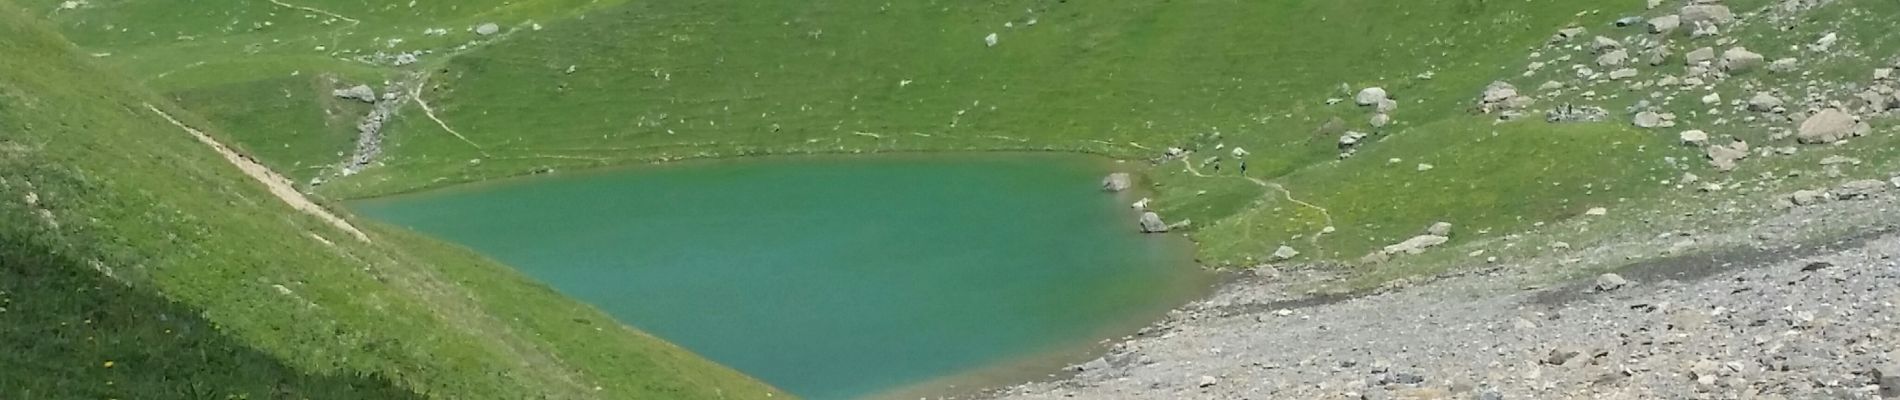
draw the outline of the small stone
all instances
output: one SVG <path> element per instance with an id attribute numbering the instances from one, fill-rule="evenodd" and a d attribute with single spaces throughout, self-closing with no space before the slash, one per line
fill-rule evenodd
<path id="1" fill-rule="evenodd" d="M 1139 221 L 1140 228 L 1143 233 L 1165 233 L 1170 230 L 1169 226 L 1165 223 L 1157 213 L 1151 211 L 1145 212 L 1140 216 Z"/>
<path id="2" fill-rule="evenodd" d="M 1446 222 L 1435 222 L 1426 229 L 1426 234 L 1440 236 L 1449 236 L 1454 228 L 1453 224 Z"/>
<path id="3" fill-rule="evenodd" d="M 1431 164 L 1421 163 L 1416 165 L 1416 170 L 1422 172 L 1431 170 L 1436 167 Z"/>
<path id="4" fill-rule="evenodd" d="M 1282 245 L 1272 253 L 1271 257 L 1276 261 L 1284 261 L 1289 260 L 1298 256 L 1300 252 L 1289 246 Z"/>
<path id="5" fill-rule="evenodd" d="M 1611 80 L 1624 80 L 1638 76 L 1639 72 L 1633 68 L 1622 68 L 1610 72 L 1607 77 Z"/>
<path id="6" fill-rule="evenodd" d="M 1554 349 L 1545 357 L 1544 362 L 1551 365 L 1563 365 L 1583 352 L 1571 347 L 1560 347 Z"/>
<path id="7" fill-rule="evenodd" d="M 1703 47 L 1691 51 L 1685 55 L 1685 60 L 1687 64 L 1692 66 L 1713 61 L 1715 58 L 1715 52 L 1713 48 L 1709 47 Z"/>
<path id="8" fill-rule="evenodd" d="M 1607 208 L 1601 207 L 1596 207 L 1587 210 L 1583 215 L 1590 216 L 1607 216 L 1608 212 Z"/>
<path id="9" fill-rule="evenodd" d="M 1700 130 L 1688 130 L 1680 133 L 1679 135 L 1681 143 L 1686 145 L 1699 146 L 1705 145 L 1709 139 L 1709 134 Z"/>
<path id="10" fill-rule="evenodd" d="M 1597 291 L 1613 291 L 1628 286 L 1629 282 L 1624 278 L 1619 275 L 1612 273 L 1605 273 L 1596 278 L 1596 287 Z"/>
<path id="11" fill-rule="evenodd" d="M 1763 112 L 1771 112 L 1784 106 L 1784 101 L 1780 98 L 1769 92 L 1757 92 L 1748 102 L 1748 109 L 1752 111 Z"/>
<path id="12" fill-rule="evenodd" d="M 1123 172 L 1116 172 L 1109 175 L 1102 180 L 1101 186 L 1104 191 L 1113 192 L 1120 192 L 1128 190 L 1132 187 L 1132 177 L 1129 173 Z"/>
<path id="13" fill-rule="evenodd" d="M 997 33 L 990 33 L 983 39 L 987 47 L 994 47 L 998 45 L 999 41 L 999 37 Z"/>
<path id="14" fill-rule="evenodd" d="M 1218 384 L 1218 379 L 1212 376 L 1202 375 L 1198 381 L 1197 386 L 1203 388 L 1214 386 Z"/>
<path id="15" fill-rule="evenodd" d="M 1733 73 L 1744 72 L 1764 65 L 1766 61 L 1763 55 L 1750 51 L 1740 46 L 1731 48 L 1723 53 L 1721 68 L 1725 71 Z"/>
<path id="16" fill-rule="evenodd" d="M 1889 183 L 1877 180 L 1868 179 L 1866 180 L 1858 180 L 1847 182 L 1836 188 L 1833 193 L 1838 200 L 1853 200 L 1870 198 L 1889 189 Z"/>
<path id="17" fill-rule="evenodd" d="M 1362 90 L 1354 96 L 1355 103 L 1361 106 L 1372 106 L 1377 105 L 1389 99 L 1389 94 L 1383 88 L 1377 87 L 1370 87 Z"/>
<path id="18" fill-rule="evenodd" d="M 1797 71 L 1799 67 L 1797 59 L 1791 58 L 1781 58 L 1769 64 L 1768 68 L 1770 72 L 1779 73 L 1792 73 Z"/>
<path id="19" fill-rule="evenodd" d="M 1787 196 L 1788 201 L 1796 206 L 1807 206 L 1819 204 L 1827 200 L 1829 196 L 1824 192 L 1813 190 L 1799 190 Z"/>
<path id="20" fill-rule="evenodd" d="M 499 25 L 492 23 L 483 23 L 474 28 L 474 32 L 478 35 L 487 36 L 499 33 L 500 29 Z"/>

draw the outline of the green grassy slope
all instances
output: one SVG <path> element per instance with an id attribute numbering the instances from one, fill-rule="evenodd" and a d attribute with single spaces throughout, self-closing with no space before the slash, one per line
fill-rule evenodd
<path id="1" fill-rule="evenodd" d="M 428 95 L 445 121 L 475 142 L 479 149 L 424 123 L 405 124 L 392 139 L 390 165 L 328 190 L 339 195 L 374 194 L 545 169 L 758 153 L 989 150 L 1076 150 L 1131 159 L 1153 158 L 1167 147 L 1201 148 L 1195 162 L 1240 146 L 1251 151 L 1249 175 L 1281 183 L 1297 197 L 1330 209 L 1339 233 L 1317 244 L 1295 236 L 1312 235 L 1326 224 L 1319 212 L 1285 202 L 1283 196 L 1237 176 L 1234 164 L 1200 179 L 1173 162 L 1151 172 L 1163 186 L 1157 206 L 1171 219 L 1192 219 L 1205 228 L 1194 234 L 1203 244 L 1202 258 L 1217 264 L 1262 257 L 1282 243 L 1334 258 L 1353 258 L 1441 219 L 1509 229 L 1573 212 L 1571 202 L 1585 200 L 1588 183 L 1618 185 L 1650 178 L 1647 157 L 1602 149 L 1577 152 L 1562 145 L 1619 141 L 1624 148 L 1663 142 L 1608 124 L 1558 128 L 1552 135 L 1543 125 L 1491 125 L 1489 117 L 1468 114 L 1477 91 L 1554 30 L 1594 5 L 1560 1 L 1486 2 L 1484 1 L 1075 2 L 1003 1 L 990 3 L 744 2 L 634 3 L 559 22 L 452 59 L 431 71 Z M 1337 132 L 1320 126 L 1336 116 L 1346 128 L 1371 132 L 1370 112 L 1349 102 L 1327 106 L 1327 98 L 1349 98 L 1340 88 L 1383 85 L 1402 100 L 1394 116 L 1399 123 L 1384 132 L 1399 143 L 1343 162 L 1335 162 Z M 1552 166 L 1619 166 L 1613 174 L 1488 179 L 1497 170 L 1526 176 Z M 1387 165 L 1388 158 L 1441 164 L 1439 170 L 1414 176 Z M 997 32 L 1001 43 L 984 46 L 983 36 Z"/>
<path id="2" fill-rule="evenodd" d="M 258 397 L 385 398 L 405 392 L 436 398 L 764 398 L 775 390 L 644 334 L 611 323 L 612 319 L 466 251 L 373 225 L 367 244 L 289 207 L 148 107 L 155 107 L 197 126 L 210 125 L 94 63 L 12 4 L 0 7 L 0 86 L 0 213 L 7 275 L 4 318 L 51 325 L 6 325 L 7 343 L 33 343 L 0 377 L 11 394 L 64 397 L 114 393 L 110 389 L 75 385 L 121 385 L 146 397 L 204 398 L 201 393 L 254 393 Z M 70 325 L 87 321 L 126 328 L 96 333 Z"/>
<path id="3" fill-rule="evenodd" d="M 1467 233 L 1507 234 L 1575 215 L 1590 206 L 1644 204 L 1686 167 L 1665 165 L 1664 158 L 1697 159 L 1668 134 L 1630 129 L 1621 110 L 1636 96 L 1595 100 L 1615 113 L 1609 122 L 1558 126 L 1533 123 L 1500 124 L 1470 111 L 1482 87 L 1504 78 L 1526 91 L 1571 71 L 1553 66 L 1538 75 L 1518 77 L 1527 59 L 1560 27 L 1577 24 L 1616 38 L 1640 36 L 1640 28 L 1611 28 L 1608 21 L 1642 12 L 1642 2 L 1438 0 L 1079 2 L 1024 0 L 890 3 L 836 0 L 809 2 L 476 1 L 445 5 L 376 4 L 338 0 L 243 2 L 224 0 L 182 9 L 157 0 L 128 0 L 61 10 L 58 0 L 34 0 L 31 5 L 102 60 L 208 114 L 231 141 L 300 178 L 322 175 L 322 162 L 349 148 L 348 105 L 331 100 L 324 89 L 422 76 L 439 123 L 409 103 L 391 125 L 380 167 L 314 190 L 340 198 L 372 196 L 533 172 L 693 158 L 815 152 L 1049 150 L 1097 153 L 1132 160 L 1151 160 L 1167 147 L 1193 148 L 1195 164 L 1235 146 L 1249 149 L 1250 182 L 1229 159 L 1223 170 L 1189 171 L 1177 161 L 1147 171 L 1160 190 L 1155 205 L 1171 220 L 1192 219 L 1204 262 L 1246 264 L 1285 244 L 1322 259 L 1349 259 L 1412 235 L 1432 221 L 1453 221 Z M 1884 13 L 1844 11 L 1892 7 L 1879 1 L 1842 1 L 1812 13 L 1800 24 L 1753 23 L 1720 38 L 1674 40 L 1699 46 L 1742 37 L 1762 50 L 1811 40 L 1826 30 L 1838 30 L 1876 50 L 1886 48 Z M 1384 86 L 1400 100 L 1391 128 L 1372 129 L 1366 108 L 1326 103 L 1366 86 Z M 1811 67 L 1820 76 L 1862 75 L 1877 60 L 1830 57 Z M 1378 133 L 1358 158 L 1336 160 L 1336 139 L 1344 129 Z M 1678 96 L 1664 106 L 1700 124 L 1695 96 Z M 392 66 L 390 54 L 429 50 L 417 65 Z M 500 35 L 476 36 L 470 28 L 486 21 L 500 24 Z M 1769 4 L 1760 0 L 1727 2 L 1742 14 Z M 1540 107 L 1578 100 L 1570 97 L 1540 99 Z M 1337 232 L 1315 240 L 1313 235 L 1330 223 Z M 995 48 L 982 43 L 991 32 L 1001 39 Z"/>

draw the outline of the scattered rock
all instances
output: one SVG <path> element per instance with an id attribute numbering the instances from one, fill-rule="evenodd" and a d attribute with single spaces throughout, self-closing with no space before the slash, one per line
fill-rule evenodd
<path id="1" fill-rule="evenodd" d="M 1784 106 L 1784 101 L 1780 98 L 1769 92 L 1758 92 L 1748 100 L 1748 109 L 1752 111 L 1763 112 L 1772 112 Z"/>
<path id="2" fill-rule="evenodd" d="M 1682 21 L 1679 15 L 1667 15 L 1664 16 L 1652 18 L 1647 21 L 1647 26 L 1650 33 L 1655 34 L 1665 34 L 1677 29 Z"/>
<path id="3" fill-rule="evenodd" d="M 1721 68 L 1725 71 L 1733 73 L 1744 72 L 1764 65 L 1766 61 L 1763 55 L 1750 51 L 1743 47 L 1737 46 L 1725 51 L 1722 56 Z"/>
<path id="4" fill-rule="evenodd" d="M 1783 59 L 1778 59 L 1768 65 L 1768 70 L 1775 73 L 1792 73 L 1798 71 L 1799 65 L 1798 59 L 1790 58 L 1781 58 Z"/>
<path id="5" fill-rule="evenodd" d="M 1605 67 L 1612 67 L 1621 66 L 1627 63 L 1629 59 L 1629 54 L 1627 50 L 1618 49 L 1599 55 L 1595 61 L 1598 66 Z"/>
<path id="6" fill-rule="evenodd" d="M 1827 193 L 1814 190 L 1799 190 L 1787 196 L 1787 200 L 1792 204 L 1796 206 L 1808 206 L 1820 204 L 1824 202 L 1828 199 Z"/>
<path id="7" fill-rule="evenodd" d="M 1673 114 L 1660 113 L 1649 111 L 1644 111 L 1636 114 L 1632 122 L 1635 126 L 1643 128 L 1662 128 L 1674 126 L 1673 118 Z"/>
<path id="8" fill-rule="evenodd" d="M 1145 212 L 1140 216 L 1139 221 L 1140 228 L 1143 233 L 1164 233 L 1170 230 L 1169 226 L 1161 218 L 1157 213 L 1151 211 Z"/>
<path id="9" fill-rule="evenodd" d="M 1841 200 L 1854 200 L 1870 198 L 1889 189 L 1889 183 L 1878 180 L 1869 179 L 1865 180 L 1858 180 L 1847 182 L 1836 188 L 1833 192 L 1836 199 Z"/>
<path id="10" fill-rule="evenodd" d="M 1218 384 L 1218 379 L 1212 376 L 1203 375 L 1199 379 L 1196 386 L 1203 388 L 1214 386 Z"/>
<path id="11" fill-rule="evenodd" d="M 1132 177 L 1129 173 L 1123 172 L 1118 172 L 1110 174 L 1102 180 L 1102 189 L 1109 192 L 1120 192 L 1128 190 L 1133 186 Z"/>
<path id="12" fill-rule="evenodd" d="M 1686 145 L 1701 146 L 1707 144 L 1709 136 L 1706 132 L 1699 130 L 1690 130 L 1679 133 L 1681 143 Z"/>
<path id="13" fill-rule="evenodd" d="M 990 33 L 983 39 L 987 47 L 995 47 L 999 41 L 999 37 L 997 33 Z"/>
<path id="14" fill-rule="evenodd" d="M 1608 51 L 1622 48 L 1622 43 L 1614 39 L 1602 36 L 1598 36 L 1593 40 L 1592 47 L 1593 52 L 1598 53 L 1603 53 Z"/>
<path id="15" fill-rule="evenodd" d="M 1680 23 L 1693 25 L 1703 23 L 1717 26 L 1729 23 L 1735 19 L 1731 10 L 1726 6 L 1718 4 L 1694 4 L 1682 7 L 1679 14 Z"/>
<path id="16" fill-rule="evenodd" d="M 1691 51 L 1685 54 L 1685 60 L 1687 65 L 1694 66 L 1713 61 L 1716 55 L 1714 49 L 1710 47 L 1703 47 Z"/>
<path id="17" fill-rule="evenodd" d="M 1601 207 L 1597 207 L 1586 210 L 1583 215 L 1590 216 L 1606 216 L 1608 212 L 1607 208 Z"/>
<path id="18" fill-rule="evenodd" d="M 1607 77 L 1611 80 L 1623 80 L 1636 77 L 1640 73 L 1635 68 L 1622 68 L 1610 72 Z"/>
<path id="19" fill-rule="evenodd" d="M 1543 361 L 1547 364 L 1554 365 L 1563 365 L 1583 352 L 1575 348 L 1566 346 L 1553 349 L 1548 354 Z"/>
<path id="20" fill-rule="evenodd" d="M 1377 87 L 1370 87 L 1362 90 L 1354 97 L 1355 103 L 1361 106 L 1372 106 L 1377 105 L 1389 99 L 1388 94 L 1383 88 Z"/>
<path id="21" fill-rule="evenodd" d="M 352 99 L 368 103 L 375 103 L 379 98 L 373 89 L 367 85 L 358 85 L 345 89 L 339 89 L 332 92 L 335 97 L 347 99 Z"/>
<path id="22" fill-rule="evenodd" d="M 1738 166 L 1738 162 L 1749 155 L 1748 146 L 1745 142 L 1738 139 L 1726 145 L 1716 145 L 1708 146 L 1706 153 L 1712 167 L 1719 171 L 1725 172 L 1734 170 Z"/>
<path id="23" fill-rule="evenodd" d="M 1284 261 L 1292 259 L 1301 254 L 1297 250 L 1289 246 L 1282 245 L 1272 253 L 1271 257 L 1275 261 Z"/>
<path id="24" fill-rule="evenodd" d="M 1594 106 L 1578 106 L 1566 104 L 1558 106 L 1546 112 L 1546 120 L 1551 123 L 1574 122 L 1601 122 L 1609 119 L 1609 113 L 1605 108 Z"/>
<path id="25" fill-rule="evenodd" d="M 1370 125 L 1375 128 L 1382 128 L 1389 125 L 1391 122 L 1391 117 L 1387 114 L 1379 113 L 1372 116 L 1369 121 Z"/>
<path id="26" fill-rule="evenodd" d="M 1613 273 L 1605 273 L 1596 278 L 1595 288 L 1599 291 L 1613 291 L 1628 286 L 1629 282 L 1624 278 L 1617 274 Z"/>
<path id="27" fill-rule="evenodd" d="M 499 33 L 500 29 L 499 25 L 492 23 L 483 23 L 474 28 L 474 32 L 478 35 L 487 36 Z"/>
<path id="28" fill-rule="evenodd" d="M 1871 128 L 1856 117 L 1834 108 L 1830 108 L 1808 117 L 1799 127 L 1796 134 L 1798 142 L 1812 144 L 1822 144 L 1831 143 L 1865 134 Z"/>
<path id="29" fill-rule="evenodd" d="M 1447 222 L 1437 222 L 1427 227 L 1425 231 L 1426 234 L 1440 236 L 1450 236 L 1454 227 L 1454 225 Z"/>
<path id="30" fill-rule="evenodd" d="M 1587 32 L 1585 28 L 1581 27 L 1570 27 L 1568 28 L 1560 29 L 1553 37 L 1551 40 L 1552 43 L 1563 42 L 1568 41 L 1581 36 Z"/>
<path id="31" fill-rule="evenodd" d="M 1397 244 L 1387 246 L 1383 248 L 1382 254 L 1391 255 L 1405 254 L 1409 255 L 1422 253 L 1429 248 L 1444 244 L 1450 241 L 1448 237 L 1430 234 L 1417 236 Z"/>

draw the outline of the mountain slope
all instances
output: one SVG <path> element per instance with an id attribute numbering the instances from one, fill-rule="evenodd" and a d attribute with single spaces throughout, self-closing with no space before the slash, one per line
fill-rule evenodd
<path id="1" fill-rule="evenodd" d="M 8 337 L 35 335 L 23 364 L 8 363 L 10 371 L 53 371 L 47 374 L 4 373 L 4 386 L 57 397 L 87 393 L 198 398 L 205 393 L 251 393 L 254 397 L 381 398 L 409 395 L 436 398 L 763 398 L 775 390 L 650 336 L 614 324 L 611 318 L 464 250 L 379 226 L 350 221 L 369 232 L 365 241 L 308 214 L 298 212 L 166 118 L 168 114 L 190 127 L 211 125 L 101 67 L 13 5 L 0 5 L 0 105 L 0 227 L 8 279 L 2 315 L 27 322 L 0 332 Z M 73 328 L 78 324 L 122 324 L 126 328 L 95 332 Z M 195 350 L 203 363 L 177 356 Z"/>

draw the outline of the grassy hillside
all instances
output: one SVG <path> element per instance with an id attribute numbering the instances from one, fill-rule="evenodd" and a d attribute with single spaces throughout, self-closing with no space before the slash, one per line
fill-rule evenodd
<path id="1" fill-rule="evenodd" d="M 36 0 L 32 5 L 102 60 L 207 115 L 234 142 L 301 180 L 323 176 L 351 147 L 350 118 L 366 106 L 334 100 L 326 90 L 358 83 L 427 83 L 418 102 L 404 102 L 375 168 L 312 190 L 341 198 L 372 196 L 527 173 L 705 157 L 832 152 L 1046 150 L 1098 153 L 1131 160 L 1155 160 L 1170 146 L 1196 150 L 1189 162 L 1169 161 L 1147 171 L 1161 194 L 1154 205 L 1171 220 L 1191 219 L 1204 262 L 1243 265 L 1287 244 L 1320 259 L 1352 259 L 1444 220 L 1495 237 L 1575 216 L 1592 206 L 1649 207 L 1682 171 L 1711 172 L 1694 162 L 1700 151 L 1676 146 L 1673 131 L 1635 130 L 1622 110 L 1642 93 L 1605 84 L 1586 92 L 1631 95 L 1541 97 L 1538 106 L 1601 103 L 1613 113 L 1606 122 L 1557 125 L 1529 122 L 1501 124 L 1473 110 L 1480 91 L 1493 80 L 1510 80 L 1525 92 L 1572 71 L 1557 67 L 1521 75 L 1529 54 L 1570 55 L 1583 65 L 1596 56 L 1579 46 L 1596 35 L 1647 41 L 1641 27 L 1616 28 L 1609 23 L 1622 16 L 1667 14 L 1680 3 L 1644 12 L 1643 2 L 1434 0 L 1091 2 L 1029 0 L 889 3 L 835 0 L 811 2 L 478 1 L 444 5 L 373 4 L 347 1 L 235 2 L 178 8 L 157 0 L 129 0 L 64 8 L 58 0 Z M 1837 30 L 1874 55 L 1886 50 L 1885 14 L 1850 10 L 1891 8 L 1879 1 L 1839 1 L 1800 17 L 1816 23 L 1746 23 L 1718 37 L 1656 36 L 1681 50 L 1743 38 L 1757 49 L 1779 48 Z M 1383 86 L 1398 100 L 1391 127 L 1371 127 L 1371 110 L 1340 100 L 1367 86 Z M 1863 76 L 1877 57 L 1814 56 L 1814 76 Z M 1360 156 L 1339 161 L 1336 139 L 1347 129 L 1374 134 Z M 1708 123 L 1694 95 L 1657 102 L 1690 122 Z M 1564 46 L 1544 46 L 1564 26 L 1585 26 L 1591 33 Z M 1727 1 L 1743 15 L 1763 8 L 1768 0 Z M 1236 146 L 1250 151 L 1245 178 L 1228 150 Z M 398 53 L 419 54 L 417 64 L 395 65 Z M 481 23 L 497 23 L 495 35 L 474 32 Z M 1722 88 L 1733 99 L 1747 95 L 1733 83 Z M 1765 128 L 1751 127 L 1738 135 L 1767 137 Z"/>
<path id="2" fill-rule="evenodd" d="M 0 273 L 0 334 L 11 344 L 0 380 L 6 397 L 134 397 L 211 398 L 227 394 L 279 398 L 763 398 L 775 390 L 644 334 L 613 323 L 611 318 L 464 250 L 378 226 L 369 226 L 366 242 L 289 207 L 155 111 L 169 113 L 196 127 L 212 125 L 106 69 L 12 4 L 0 7 L 0 96 L 0 219 Z"/>

